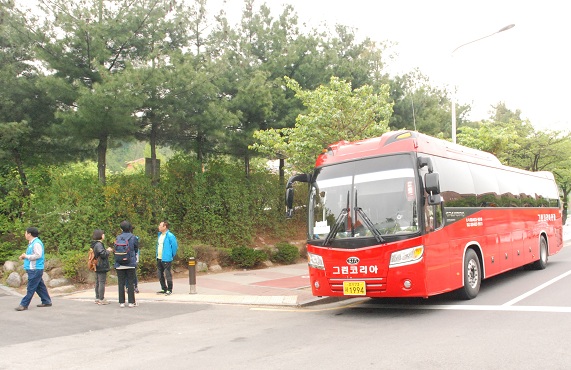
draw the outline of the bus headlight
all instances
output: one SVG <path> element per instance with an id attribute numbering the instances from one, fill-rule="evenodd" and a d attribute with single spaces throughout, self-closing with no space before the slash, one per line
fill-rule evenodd
<path id="1" fill-rule="evenodd" d="M 419 246 L 411 248 L 391 253 L 390 263 L 389 267 L 401 266 L 402 265 L 412 264 L 417 262 L 421 260 L 423 256 L 424 246 Z"/>
<path id="2" fill-rule="evenodd" d="M 313 253 L 308 253 L 308 262 L 309 266 L 315 268 L 323 270 L 325 269 L 323 259 L 320 255 L 312 254 Z"/>

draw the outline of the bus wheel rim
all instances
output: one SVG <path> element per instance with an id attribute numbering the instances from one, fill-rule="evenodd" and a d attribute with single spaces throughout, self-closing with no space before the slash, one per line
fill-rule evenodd
<path id="1" fill-rule="evenodd" d="M 476 263 L 473 259 L 468 262 L 467 275 L 468 273 L 468 284 L 469 284 L 471 288 L 476 288 L 479 279 L 478 270 Z"/>

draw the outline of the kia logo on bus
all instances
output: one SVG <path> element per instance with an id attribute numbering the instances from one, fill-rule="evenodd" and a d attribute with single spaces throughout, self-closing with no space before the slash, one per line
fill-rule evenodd
<path id="1" fill-rule="evenodd" d="M 361 260 L 357 257 L 350 257 L 345 261 L 350 265 L 355 265 L 359 263 L 360 261 Z"/>

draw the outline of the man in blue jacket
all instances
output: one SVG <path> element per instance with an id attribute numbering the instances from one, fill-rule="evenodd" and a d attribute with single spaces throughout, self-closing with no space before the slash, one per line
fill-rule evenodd
<path id="1" fill-rule="evenodd" d="M 16 311 L 22 311 L 27 310 L 34 294 L 37 293 L 41 300 L 41 304 L 38 304 L 37 307 L 52 307 L 52 302 L 45 284 L 42 278 L 44 270 L 44 246 L 41 240 L 38 238 L 39 234 L 39 230 L 35 227 L 28 227 L 25 233 L 25 237 L 29 243 L 25 253 L 22 253 L 19 257 L 19 259 L 24 260 L 24 268 L 28 274 L 27 291 L 26 295 L 22 299 L 20 304 L 16 309 Z"/>
<path id="2" fill-rule="evenodd" d="M 156 293 L 168 295 L 172 294 L 173 283 L 172 276 L 172 263 L 178 248 L 177 240 L 174 234 L 169 229 L 169 223 L 165 221 L 161 221 L 158 227 L 159 232 L 156 246 L 157 272 L 158 278 L 162 289 Z"/>

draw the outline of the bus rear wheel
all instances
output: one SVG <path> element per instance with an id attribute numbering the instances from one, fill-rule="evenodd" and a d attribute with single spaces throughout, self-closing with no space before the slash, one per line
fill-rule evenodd
<path id="1" fill-rule="evenodd" d="M 466 252 L 464 263 L 464 283 L 463 287 L 460 291 L 462 298 L 467 299 L 472 299 L 476 297 L 480 289 L 482 277 L 481 270 L 480 261 L 478 256 L 474 250 L 468 249 Z"/>
<path id="2" fill-rule="evenodd" d="M 546 268 L 547 267 L 548 255 L 548 250 L 547 243 L 545 239 L 546 238 L 541 237 L 540 240 L 539 260 L 535 261 L 532 265 L 533 268 L 537 270 L 542 270 Z"/>

